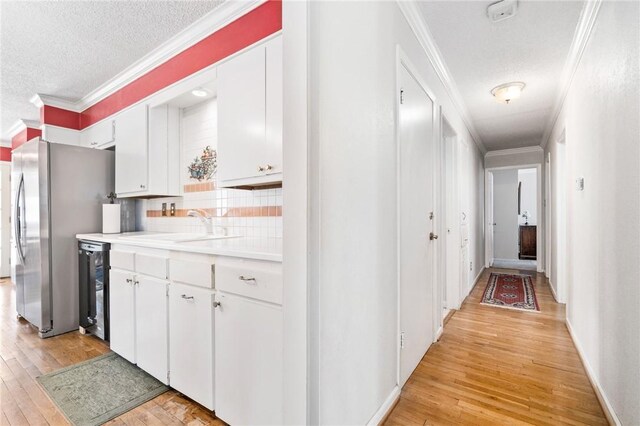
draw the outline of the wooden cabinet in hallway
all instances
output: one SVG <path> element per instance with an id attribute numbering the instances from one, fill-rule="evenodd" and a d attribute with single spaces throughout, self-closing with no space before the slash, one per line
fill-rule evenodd
<path id="1" fill-rule="evenodd" d="M 564 306 L 554 301 L 545 278 L 540 274 L 533 280 L 541 311 L 537 313 L 523 312 L 479 304 L 492 270 L 487 269 L 460 310 L 455 313 L 446 325 L 441 339 L 431 347 L 404 387 L 397 405 L 386 420 L 386 425 L 423 424 L 427 425 L 450 424 L 477 425 L 571 424 L 606 425 L 607 421 L 564 323 Z"/>

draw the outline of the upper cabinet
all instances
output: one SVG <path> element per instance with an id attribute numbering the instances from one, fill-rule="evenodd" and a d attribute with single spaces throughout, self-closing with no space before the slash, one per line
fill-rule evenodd
<path id="1" fill-rule="evenodd" d="M 102 149 L 110 148 L 115 145 L 115 139 L 116 123 L 115 119 L 107 119 L 99 122 L 81 132 L 80 138 L 80 142 L 82 146 L 93 148 Z"/>
<path id="2" fill-rule="evenodd" d="M 157 106 L 152 108 L 143 103 L 134 106 L 117 115 L 115 119 L 116 175 L 116 192 L 119 198 L 134 197 L 171 196 L 180 195 L 178 170 L 179 164 L 179 109 L 165 105 Z"/>
<path id="3" fill-rule="evenodd" d="M 277 37 L 265 43 L 249 50 L 220 65 L 218 69 L 218 164 L 217 179 L 219 187 L 229 187 L 260 186 L 279 183 L 282 179 L 282 37 Z"/>

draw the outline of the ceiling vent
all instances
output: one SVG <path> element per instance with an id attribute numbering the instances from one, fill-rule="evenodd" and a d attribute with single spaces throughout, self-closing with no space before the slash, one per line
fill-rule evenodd
<path id="1" fill-rule="evenodd" d="M 497 22 L 505 20 L 510 18 L 516 15 L 518 7 L 518 0 L 503 0 L 492 4 L 488 6 L 487 11 L 487 15 L 491 22 Z"/>

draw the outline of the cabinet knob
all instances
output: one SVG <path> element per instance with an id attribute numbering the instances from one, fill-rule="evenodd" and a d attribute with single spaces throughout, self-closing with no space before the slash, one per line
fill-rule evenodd
<path id="1" fill-rule="evenodd" d="M 134 282 L 134 285 L 138 285 L 139 283 L 138 279 L 137 281 L 136 279 Z"/>
<path id="2" fill-rule="evenodd" d="M 186 294 L 182 294 L 181 297 L 186 300 L 191 300 L 195 298 L 192 296 L 187 296 Z"/>
<path id="3" fill-rule="evenodd" d="M 243 281 L 246 282 L 251 281 L 255 282 L 257 280 L 253 277 L 246 277 L 242 275 L 241 274 L 238 278 Z"/>
<path id="4" fill-rule="evenodd" d="M 257 169 L 258 172 L 262 172 L 266 169 L 262 166 L 258 166 Z"/>
<path id="5" fill-rule="evenodd" d="M 430 240 L 436 240 L 438 239 L 438 235 L 433 233 L 434 232 L 430 232 L 429 237 Z"/>
<path id="6" fill-rule="evenodd" d="M 131 283 L 134 281 L 132 279 L 128 278 L 126 280 L 127 283 Z"/>
<path id="7" fill-rule="evenodd" d="M 213 307 L 216 308 L 221 306 L 221 302 L 215 301 L 213 303 Z"/>
<path id="8" fill-rule="evenodd" d="M 143 189 L 147 188 L 146 187 L 146 185 L 142 184 L 140 184 L 140 188 Z"/>
<path id="9" fill-rule="evenodd" d="M 270 171 L 273 170 L 273 166 L 268 164 L 266 166 L 266 171 Z"/>

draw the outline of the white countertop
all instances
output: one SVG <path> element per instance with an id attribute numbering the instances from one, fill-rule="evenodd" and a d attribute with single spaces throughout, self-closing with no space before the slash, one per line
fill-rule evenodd
<path id="1" fill-rule="evenodd" d="M 138 240 L 130 237 L 141 237 L 147 235 L 151 237 L 166 233 L 142 232 L 130 232 L 117 234 L 103 234 L 99 233 L 87 234 L 76 234 L 77 239 L 150 248 L 225 256 L 281 262 L 282 258 L 282 238 L 274 238 L 232 237 L 222 239 L 182 242 L 160 241 L 147 240 L 142 238 Z"/>

